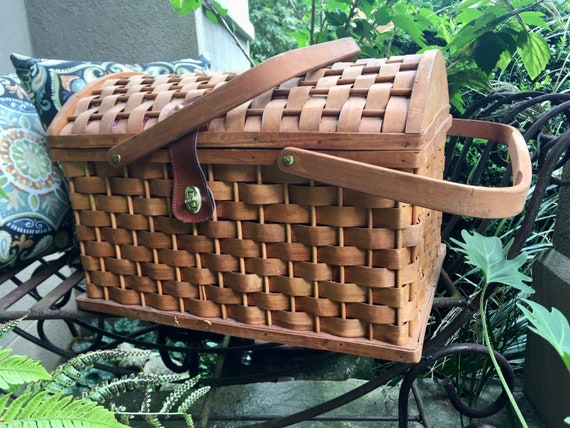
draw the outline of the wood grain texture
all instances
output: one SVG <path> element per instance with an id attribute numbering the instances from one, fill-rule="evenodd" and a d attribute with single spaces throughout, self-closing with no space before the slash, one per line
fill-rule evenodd
<path id="1" fill-rule="evenodd" d="M 352 170 L 319 164 L 322 157 L 389 168 L 403 175 L 442 179 L 445 137 L 451 124 L 447 95 L 439 90 L 446 78 L 439 52 L 390 58 L 341 61 L 307 72 L 261 94 L 200 125 L 198 136 L 198 156 L 217 207 L 211 221 L 197 224 L 183 223 L 172 216 L 171 199 L 174 178 L 168 149 L 153 150 L 128 166 L 116 169 L 108 163 L 108 151 L 135 136 L 152 135 L 152 147 L 167 144 L 170 137 L 188 131 L 187 107 L 171 115 L 176 104 L 202 96 L 205 100 L 239 78 L 232 73 L 219 73 L 158 76 L 130 75 L 105 78 L 70 104 L 47 139 L 53 159 L 61 161 L 67 175 L 87 285 L 86 308 L 161 322 L 272 341 L 406 361 L 419 359 L 425 326 L 441 261 L 440 240 L 441 213 L 402 200 L 399 194 L 379 197 L 370 182 L 326 183 L 331 176 L 353 175 Z M 287 147 L 299 148 L 316 157 L 314 179 L 277 167 Z"/>
<path id="2" fill-rule="evenodd" d="M 115 167 L 122 167 L 148 154 L 157 149 L 165 146 L 190 132 L 201 125 L 221 115 L 290 79 L 326 65 L 339 61 L 351 60 L 361 52 L 352 38 L 345 38 L 287 52 L 273 57 L 234 78 L 206 96 L 199 98 L 179 111 L 169 116 L 155 126 L 126 140 L 109 151 L 109 160 Z M 117 162 L 112 159 L 118 154 L 121 160 Z"/>
<path id="3" fill-rule="evenodd" d="M 508 145 L 513 172 L 513 185 L 509 187 L 488 188 L 449 182 L 364 163 L 298 148 L 287 148 L 282 151 L 278 165 L 282 171 L 302 177 L 361 191 L 370 194 L 454 214 L 485 218 L 501 218 L 513 216 L 521 212 L 525 202 L 532 175 L 530 158 L 526 142 L 520 133 L 515 129 L 506 125 L 485 122 L 455 119 L 449 135 L 484 138 Z M 287 157 L 294 157 L 294 163 L 289 165 L 283 161 Z"/>
<path id="4" fill-rule="evenodd" d="M 292 322 L 288 325 L 282 321 L 283 326 L 249 325 L 245 328 L 242 323 L 229 319 L 222 319 L 218 306 L 208 301 L 201 302 L 195 299 L 187 299 L 189 305 L 188 310 L 193 313 L 198 313 L 202 315 L 192 315 L 187 312 L 179 312 L 175 310 L 158 310 L 129 301 L 122 303 L 90 296 L 86 293 L 77 297 L 78 304 L 82 309 L 114 315 L 131 317 L 152 322 L 201 331 L 205 331 L 272 342 L 294 345 L 401 362 L 411 363 L 420 361 L 425 330 L 433 299 L 439 273 L 445 250 L 442 245 L 438 251 L 438 256 L 429 273 L 429 284 L 425 289 L 419 313 L 419 323 L 413 334 L 405 339 L 404 343 L 400 344 L 391 343 L 390 338 L 369 340 L 364 338 L 341 338 L 332 334 L 306 331 L 302 321 Z M 327 309 L 316 303 L 312 304 L 305 302 L 304 306 L 318 307 L 326 315 Z M 310 323 L 305 312 L 299 312 L 298 316 Z M 362 308 L 361 313 L 370 312 Z M 299 325 L 301 329 L 294 329 L 295 325 Z M 375 317 L 373 313 L 368 317 Z"/>

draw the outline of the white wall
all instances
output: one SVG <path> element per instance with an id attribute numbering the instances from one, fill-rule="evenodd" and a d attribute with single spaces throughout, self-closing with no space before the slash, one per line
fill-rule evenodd
<path id="1" fill-rule="evenodd" d="M 13 71 L 9 58 L 11 52 L 44 58 L 101 61 L 137 62 L 168 61 L 185 58 L 195 58 L 202 54 L 207 54 L 211 60 L 213 70 L 237 71 L 249 68 L 249 63 L 222 26 L 212 24 L 201 10 L 181 17 L 173 12 L 168 0 L 138 0 L 134 2 L 118 2 L 114 0 L 0 0 L 0 8 L 3 20 L 0 29 L 0 73 L 5 74 Z M 253 28 L 248 18 L 248 0 L 226 0 L 221 2 L 228 8 L 230 19 L 236 23 L 240 42 L 247 50 L 249 41 L 253 38 Z"/>
<path id="2" fill-rule="evenodd" d="M 12 52 L 18 52 L 28 55 L 32 54 L 32 47 L 28 31 L 25 4 L 22 0 L 0 0 L 0 15 L 2 23 L 0 26 L 0 74 L 8 74 L 14 72 L 9 56 Z"/>
<path id="3" fill-rule="evenodd" d="M 27 14 L 31 40 L 35 57 L 104 61 L 111 60 L 131 63 L 135 62 L 168 61 L 185 58 L 195 58 L 202 54 L 209 54 L 216 69 L 232 70 L 249 67 L 247 58 L 240 54 L 222 26 L 213 24 L 206 18 L 201 10 L 181 17 L 174 13 L 168 0 L 141 0 L 126 2 L 118 2 L 114 0 L 27 0 Z M 232 11 L 248 11 L 247 0 L 232 0 Z M 242 42 L 247 46 L 247 34 L 240 31 Z M 244 21 L 243 13 L 238 16 L 240 21 Z"/>

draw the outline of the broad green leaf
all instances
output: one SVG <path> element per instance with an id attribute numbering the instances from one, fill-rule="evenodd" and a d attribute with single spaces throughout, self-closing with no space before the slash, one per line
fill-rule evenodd
<path id="1" fill-rule="evenodd" d="M 183 0 L 169 0 L 170 3 L 174 11 L 176 12 L 181 9 L 181 8 L 183 4 Z"/>
<path id="2" fill-rule="evenodd" d="M 478 38 L 475 44 L 473 52 L 473 57 L 478 66 L 486 73 L 490 73 L 495 69 L 503 51 L 506 50 L 505 43 L 501 37 L 493 32 L 487 32 Z"/>
<path id="3" fill-rule="evenodd" d="M 323 6 L 325 10 L 333 11 L 337 9 L 345 10 L 349 10 L 351 3 L 352 5 L 352 0 L 327 0 Z"/>
<path id="4" fill-rule="evenodd" d="M 297 29 L 296 31 L 290 32 L 286 34 L 294 38 L 297 43 L 300 47 L 304 47 L 308 45 L 309 44 L 310 36 L 308 29 Z"/>
<path id="5" fill-rule="evenodd" d="M 10 385 L 22 385 L 28 382 L 32 382 L 40 380 L 47 380 L 51 379 L 51 375 L 45 370 L 40 361 L 33 360 L 25 356 L 7 356 L 5 349 L 0 354 L 0 388 L 8 389 Z M 7 349 L 8 353 L 12 350 Z"/>
<path id="6" fill-rule="evenodd" d="M 335 30 L 335 34 L 339 39 L 341 38 L 350 37 L 354 37 L 354 35 L 357 35 L 363 33 L 360 31 L 354 31 L 354 33 L 353 33 L 350 31 L 341 26 Z"/>
<path id="7" fill-rule="evenodd" d="M 565 418 L 564 422 L 569 425 L 570 425 L 570 417 L 566 417 L 568 418 Z"/>
<path id="8" fill-rule="evenodd" d="M 523 62 L 525 68 L 531 79 L 535 79 L 546 67 L 550 58 L 550 50 L 547 42 L 540 34 L 531 32 L 521 32 L 517 41 L 517 50 Z"/>
<path id="9" fill-rule="evenodd" d="M 535 26 L 540 27 L 545 29 L 549 29 L 548 24 L 544 21 L 543 17 L 545 16 L 544 13 L 536 11 L 526 11 L 518 14 L 524 23 L 530 26 Z"/>
<path id="10" fill-rule="evenodd" d="M 567 319 L 558 309 L 554 308 L 549 312 L 545 307 L 535 302 L 523 298 L 524 305 L 519 303 L 519 307 L 527 317 L 530 323 L 529 329 L 546 340 L 556 351 L 561 357 L 569 372 L 570 372 L 570 325 Z"/>
<path id="11" fill-rule="evenodd" d="M 223 7 L 218 1 L 214 1 L 213 3 L 214 7 L 220 16 L 225 17 L 228 15 L 228 9 Z"/>
<path id="12" fill-rule="evenodd" d="M 536 2 L 536 0 L 516 0 L 516 4 L 513 5 L 517 7 L 517 8 L 521 9 Z"/>
<path id="13" fill-rule="evenodd" d="M 489 28 L 494 28 L 490 25 L 496 18 L 492 15 L 483 15 L 463 25 L 457 34 L 453 38 L 447 47 L 451 49 L 454 48 L 462 49 L 471 43 L 483 34 L 488 31 Z"/>
<path id="14" fill-rule="evenodd" d="M 483 3 L 487 3 L 485 1 L 477 0 L 464 0 L 460 2 L 461 3 L 454 8 L 459 11 L 461 10 L 465 10 L 469 8 L 472 8 L 472 6 L 476 5 L 480 7 L 484 5 Z"/>
<path id="15" fill-rule="evenodd" d="M 473 21 L 483 15 L 483 13 L 481 10 L 474 8 L 466 8 L 468 9 L 464 9 L 456 18 L 457 23 L 465 23 Z"/>
<path id="16" fill-rule="evenodd" d="M 331 25 L 336 26 L 341 26 L 345 25 L 345 24 L 348 19 L 348 15 L 343 11 L 339 9 L 335 10 L 337 11 L 326 11 L 325 13 L 326 19 Z"/>
<path id="17" fill-rule="evenodd" d="M 513 58 L 511 54 L 508 50 L 504 50 L 501 54 L 501 58 L 500 56 L 498 63 L 497 61 L 497 67 L 498 69 L 502 69 L 504 70 L 511 62 Z"/>
<path id="18" fill-rule="evenodd" d="M 169 0 L 171 4 L 173 11 L 181 16 L 187 15 L 189 13 L 197 9 L 201 6 L 201 0 Z"/>
<path id="19" fill-rule="evenodd" d="M 365 37 L 372 33 L 372 29 L 371 25 L 367 20 L 363 19 L 358 19 L 353 21 L 353 29 L 354 33 L 356 36 Z"/>
<path id="20" fill-rule="evenodd" d="M 489 88 L 489 80 L 485 74 L 473 64 L 472 66 L 454 68 L 453 66 L 448 68 L 448 77 L 449 89 L 450 103 L 461 112 L 465 112 L 465 102 L 463 98 L 463 94 L 462 89 L 466 86 L 475 90 L 483 90 Z"/>
<path id="21" fill-rule="evenodd" d="M 406 15 L 401 14 L 397 14 L 392 17 L 392 21 L 396 27 L 406 32 L 412 39 L 416 43 L 421 47 L 426 46 L 426 41 L 421 30 L 420 29 L 413 19 Z"/>
<path id="22" fill-rule="evenodd" d="M 451 239 L 453 243 L 458 246 L 454 249 L 466 255 L 466 262 L 472 266 L 481 270 L 485 276 L 487 283 L 498 283 L 508 285 L 522 292 L 530 294 L 534 293 L 534 289 L 523 283 L 531 281 L 531 278 L 520 272 L 520 268 L 526 262 L 527 258 L 526 253 L 522 253 L 513 259 L 507 259 L 507 255 L 510 244 L 504 247 L 500 239 L 495 236 L 486 237 L 475 232 L 472 235 L 463 229 L 462 234 L 464 242 L 453 239 Z"/>
<path id="23" fill-rule="evenodd" d="M 183 16 L 193 11 L 198 9 L 201 5 L 201 0 L 183 0 L 183 2 L 182 6 L 180 10 L 180 15 Z"/>
<path id="24" fill-rule="evenodd" d="M 391 15 L 386 7 L 379 7 L 374 14 L 375 22 L 375 24 L 380 25 L 385 25 L 389 23 L 391 19 Z"/>
<path id="25" fill-rule="evenodd" d="M 511 53 L 512 53 L 516 52 L 517 46 L 515 38 L 517 33 L 513 34 L 513 32 L 509 29 L 507 28 L 503 30 L 498 32 L 497 34 L 502 40 L 504 44 L 506 49 Z"/>
<path id="26" fill-rule="evenodd" d="M 217 16 L 211 10 L 207 9 L 205 9 L 205 13 L 207 17 L 212 23 L 217 24 L 219 23 L 219 20 Z"/>

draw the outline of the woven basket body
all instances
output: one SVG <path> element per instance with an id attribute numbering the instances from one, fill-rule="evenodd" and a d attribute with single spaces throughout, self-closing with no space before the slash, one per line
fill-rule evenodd
<path id="1" fill-rule="evenodd" d="M 127 167 L 113 168 L 107 161 L 107 149 L 175 113 L 178 104 L 209 92 L 234 77 L 226 73 L 151 77 L 138 74 L 114 75 L 95 82 L 68 102 L 47 133 L 52 158 L 61 162 L 68 180 L 88 292 L 79 299 L 83 308 L 195 329 L 389 359 L 417 361 L 441 259 L 439 212 L 327 183 L 326 177 L 319 181 L 301 178 L 276 167 L 277 156 L 284 147 L 299 147 L 426 177 L 441 178 L 444 164 L 443 147 L 450 122 L 445 71 L 440 53 L 430 52 L 418 55 L 335 64 L 290 81 L 234 109 L 184 137 L 190 145 L 197 138 L 198 157 L 216 206 L 212 220 L 190 224 L 174 218 L 170 202 L 174 184 L 170 152 L 164 148 Z M 348 173 L 339 169 L 329 174 L 340 175 Z"/>

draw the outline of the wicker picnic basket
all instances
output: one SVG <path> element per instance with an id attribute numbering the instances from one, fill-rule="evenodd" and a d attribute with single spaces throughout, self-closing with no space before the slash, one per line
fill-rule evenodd
<path id="1" fill-rule="evenodd" d="M 443 254 L 440 238 L 441 210 L 483 217 L 504 217 L 520 211 L 531 178 L 527 150 L 520 134 L 506 126 L 450 120 L 444 60 L 438 51 L 389 58 L 352 61 L 358 50 L 351 39 L 345 39 L 281 54 L 242 74 L 222 73 L 155 76 L 130 73 L 105 76 L 77 93 L 64 107 L 48 131 L 48 142 L 53 159 L 61 162 L 68 180 L 88 292 L 77 299 L 84 309 L 137 318 L 197 330 L 402 361 L 418 361 Z M 510 188 L 482 189 L 442 181 L 445 136 L 450 132 L 492 139 L 509 144 L 515 179 Z"/>

